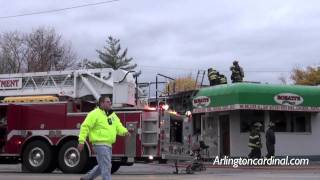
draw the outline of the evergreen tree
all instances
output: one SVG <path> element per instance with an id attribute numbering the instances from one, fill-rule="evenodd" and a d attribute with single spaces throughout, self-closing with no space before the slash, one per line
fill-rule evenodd
<path id="1" fill-rule="evenodd" d="M 132 57 L 128 58 L 127 55 L 127 48 L 123 51 L 121 53 L 121 49 L 120 40 L 109 36 L 107 42 L 107 46 L 105 46 L 103 50 L 97 50 L 97 52 L 99 56 L 99 59 L 103 62 L 92 62 L 88 61 L 85 65 L 89 68 L 111 68 L 115 70 L 117 69 L 121 69 L 129 71 L 132 70 L 137 67 L 137 64 L 130 64 L 133 59 Z"/>

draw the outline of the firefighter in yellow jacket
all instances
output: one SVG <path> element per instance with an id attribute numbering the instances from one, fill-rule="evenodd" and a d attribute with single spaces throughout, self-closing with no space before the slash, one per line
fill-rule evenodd
<path id="1" fill-rule="evenodd" d="M 127 129 L 123 126 L 118 117 L 111 109 L 111 102 L 110 98 L 106 97 L 99 97 L 99 106 L 90 112 L 89 113 L 81 125 L 79 136 L 79 143 L 78 147 L 79 151 L 83 151 L 85 141 L 88 135 L 89 141 L 93 144 L 93 148 L 96 154 L 96 158 L 98 164 L 84 176 L 79 180 L 89 180 L 94 179 L 100 175 L 101 175 L 103 180 L 111 180 L 111 165 L 112 149 L 112 145 L 116 140 L 116 136 L 119 135 L 121 136 L 130 135 Z"/>
<path id="2" fill-rule="evenodd" d="M 219 80 L 218 73 L 214 68 L 209 68 L 208 71 L 208 78 L 210 86 L 218 85 L 219 84 Z"/>

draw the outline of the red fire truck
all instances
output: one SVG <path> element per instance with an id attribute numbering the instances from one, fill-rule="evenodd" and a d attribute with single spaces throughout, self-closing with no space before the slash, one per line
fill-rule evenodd
<path id="1" fill-rule="evenodd" d="M 94 108 L 93 101 L 104 95 L 112 96 L 113 107 L 123 123 L 133 135 L 125 138 L 120 137 L 113 146 L 112 167 L 112 172 L 117 171 L 122 165 L 131 165 L 137 162 L 164 161 L 169 160 L 190 160 L 191 137 L 192 131 L 190 118 L 165 111 L 160 111 L 142 106 L 137 99 L 137 94 L 141 93 L 137 88 L 132 74 L 126 71 L 106 69 L 98 69 L 67 71 L 58 71 L 34 73 L 12 74 L 0 75 L 0 98 L 2 102 L 0 106 L 0 164 L 22 163 L 22 169 L 33 172 L 51 172 L 58 168 L 65 173 L 76 173 L 86 171 L 95 164 L 95 155 L 90 143 L 86 141 L 86 149 L 80 153 L 77 149 L 77 141 L 80 126 L 88 111 Z M 58 97 L 61 101 L 46 102 L 37 96 L 44 96 L 48 97 L 48 95 Z"/>

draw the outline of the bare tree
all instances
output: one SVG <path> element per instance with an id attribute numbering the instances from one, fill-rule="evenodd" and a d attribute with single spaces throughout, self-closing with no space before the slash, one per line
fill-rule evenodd
<path id="1" fill-rule="evenodd" d="M 290 77 L 294 82 L 294 84 L 305 85 L 317 86 L 320 85 L 320 67 L 316 66 L 309 66 L 305 68 L 297 67 L 294 68 L 291 73 L 291 77 Z"/>
<path id="2" fill-rule="evenodd" d="M 61 70 L 73 68 L 75 64 L 76 59 L 76 55 L 71 49 L 71 45 L 62 41 L 62 36 L 55 33 L 54 29 L 39 28 L 28 34 L 24 34 L 16 32 L 5 33 L 1 36 L 0 41 L 0 73 L 7 73 L 30 72 L 34 72 L 56 70 Z"/>
<path id="3" fill-rule="evenodd" d="M 53 29 L 39 28 L 30 34 L 25 37 L 28 50 L 27 59 L 26 57 L 27 65 L 27 72 L 34 72 L 56 70 L 62 70 L 70 68 L 74 66 L 76 58 L 75 54 L 71 51 L 71 46 L 63 43 L 61 39 L 61 35 L 57 35 Z"/>
<path id="4" fill-rule="evenodd" d="M 4 33 L 0 38 L 0 73 L 15 73 L 22 72 L 24 71 L 23 67 L 25 66 L 24 62 L 26 55 L 27 49 L 25 45 L 24 41 L 21 35 L 17 32 L 10 32 L 8 33 Z"/>
<path id="5" fill-rule="evenodd" d="M 196 84 L 196 81 L 190 76 L 192 75 L 188 75 L 188 76 L 178 78 L 172 81 L 168 84 L 165 86 L 164 93 L 168 94 L 166 93 L 172 94 L 174 93 L 187 91 L 194 90 L 198 88 Z"/>

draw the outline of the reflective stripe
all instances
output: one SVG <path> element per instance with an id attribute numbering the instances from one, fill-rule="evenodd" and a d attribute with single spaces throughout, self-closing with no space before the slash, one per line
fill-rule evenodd
<path id="1" fill-rule="evenodd" d="M 254 139 L 259 138 L 261 137 L 258 135 L 254 136 L 249 136 L 250 139 Z"/>
<path id="2" fill-rule="evenodd" d="M 223 83 L 227 82 L 227 79 L 224 77 L 219 80 Z"/>
<path id="3" fill-rule="evenodd" d="M 212 79 L 216 79 L 217 77 L 217 75 L 215 74 L 213 74 L 208 76 L 210 77 L 208 78 Z"/>
<path id="4" fill-rule="evenodd" d="M 57 129 L 59 130 L 11 130 L 7 135 L 7 141 L 8 141 L 14 136 L 21 136 L 25 138 L 24 141 L 25 142 L 29 139 L 35 136 L 40 136 L 46 139 L 52 146 L 53 144 L 50 138 L 50 132 L 54 131 L 57 134 L 58 131 L 59 137 L 60 138 L 56 144 L 56 145 L 60 143 L 63 139 L 68 137 L 69 136 L 77 136 L 78 138 L 79 133 L 79 129 L 71 130 L 65 129 L 61 130 Z M 87 141 L 85 141 L 86 146 L 87 146 L 89 151 L 89 155 L 92 156 L 92 151 Z M 32 136 L 27 137 L 28 133 L 29 132 L 33 133 L 30 135 Z M 58 137 L 57 135 L 56 137 Z"/>
<path id="5" fill-rule="evenodd" d="M 251 147 L 256 148 L 260 148 L 260 145 L 249 143 L 248 142 L 248 146 Z"/>
<path id="6" fill-rule="evenodd" d="M 49 136 L 50 132 L 59 132 L 60 137 L 61 136 L 70 135 L 78 136 L 79 134 L 79 129 L 73 130 L 62 130 L 56 129 L 58 130 L 11 130 L 7 135 L 7 141 L 8 141 L 14 136 L 22 136 L 26 137 L 28 132 L 31 132 L 32 134 L 32 136 Z"/>
<path id="7" fill-rule="evenodd" d="M 20 130 L 11 130 L 7 135 L 7 141 L 9 141 L 12 137 L 16 135 L 17 136 L 22 136 L 22 131 Z"/>

